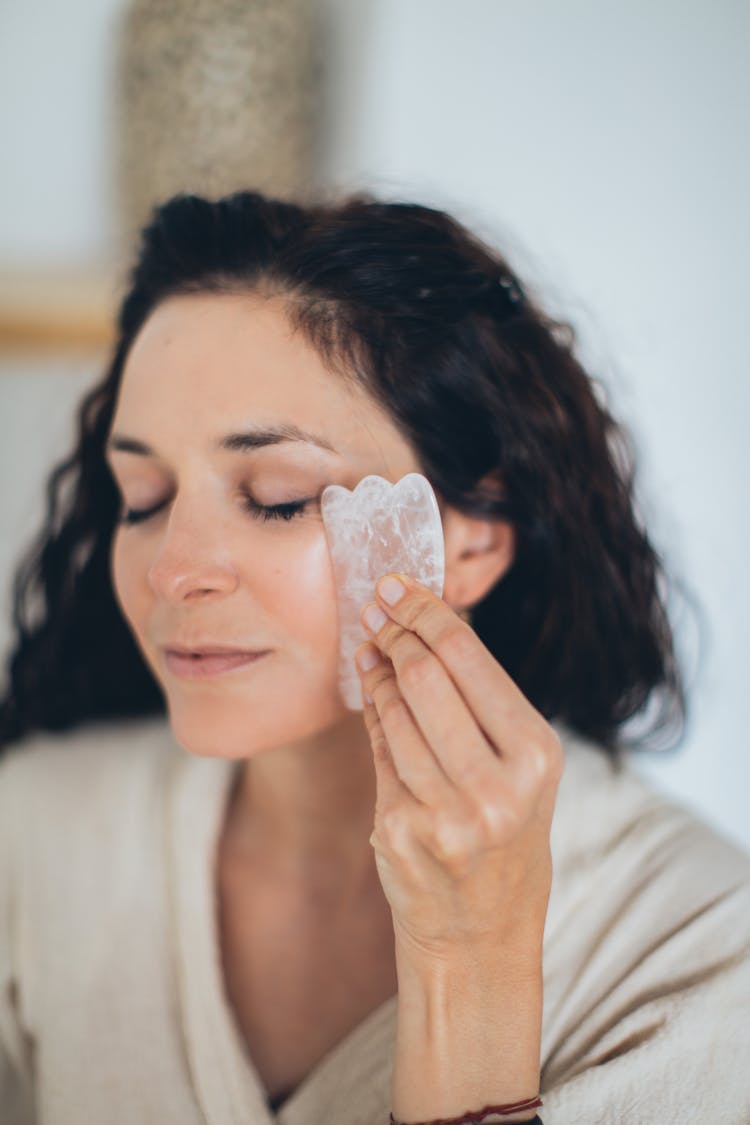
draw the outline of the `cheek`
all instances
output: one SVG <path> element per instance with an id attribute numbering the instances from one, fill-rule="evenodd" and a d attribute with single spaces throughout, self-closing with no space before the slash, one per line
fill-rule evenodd
<path id="1" fill-rule="evenodd" d="M 253 553 L 253 564 L 245 578 L 254 591 L 257 609 L 266 616 L 271 626 L 266 636 L 273 636 L 273 623 L 279 626 L 281 635 L 287 640 L 292 637 L 303 662 L 316 677 L 335 680 L 337 676 L 339 649 L 339 626 L 334 575 L 325 533 L 322 528 L 315 534 L 284 540 L 280 534 L 278 539 L 256 547 Z M 110 554 L 110 569 L 114 594 L 120 610 L 136 637 L 144 633 L 153 600 L 145 577 L 148 567 L 148 558 L 140 558 L 132 542 L 126 544 L 121 534 L 115 531 Z M 238 558 L 243 550 L 238 547 Z"/>
<path id="2" fill-rule="evenodd" d="M 110 572 L 114 596 L 122 614 L 134 630 L 138 631 L 140 613 L 139 592 L 142 599 L 143 584 L 139 579 L 137 560 L 133 558 L 132 549 L 125 550 L 121 533 L 115 530 L 110 551 Z"/>
<path id="3" fill-rule="evenodd" d="M 320 661 L 336 660 L 338 652 L 338 618 L 333 571 L 325 534 L 321 529 L 319 534 L 310 537 L 308 541 L 295 543 L 294 549 L 289 551 L 281 562 L 277 559 L 268 579 L 267 594 L 277 608 L 276 612 L 289 634 L 297 637 L 301 645 Z"/>

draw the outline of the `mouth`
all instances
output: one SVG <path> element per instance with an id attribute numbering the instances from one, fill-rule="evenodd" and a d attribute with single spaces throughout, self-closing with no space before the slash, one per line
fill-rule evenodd
<path id="1" fill-rule="evenodd" d="M 196 651 L 190 651 L 183 649 L 168 648 L 164 650 L 167 668 L 171 673 L 184 679 L 199 680 L 252 666 L 265 656 L 270 654 L 270 650 L 252 651 L 214 647 L 206 647 Z"/>

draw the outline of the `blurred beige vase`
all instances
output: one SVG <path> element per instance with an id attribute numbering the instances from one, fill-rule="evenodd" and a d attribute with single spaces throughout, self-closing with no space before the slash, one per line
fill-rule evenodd
<path id="1" fill-rule="evenodd" d="M 361 682 L 354 661 L 354 652 L 369 636 L 361 622 L 361 612 L 366 602 L 375 600 L 375 585 L 378 579 L 389 572 L 401 572 L 409 575 L 442 597 L 445 571 L 445 555 L 442 522 L 437 498 L 427 478 L 418 473 L 408 473 L 395 484 L 377 475 L 366 475 L 352 491 L 340 485 L 329 485 L 321 495 L 321 512 L 330 552 L 336 585 L 340 640 L 339 683 L 344 702 L 350 710 L 362 710 Z"/>
<path id="2" fill-rule="evenodd" d="M 321 61 L 315 4 L 302 0 L 133 0 L 125 11 L 120 29 L 116 87 L 117 117 L 117 186 L 123 222 L 131 234 L 147 220 L 154 204 L 181 190 L 213 196 L 253 188 L 283 198 L 302 197 L 314 177 L 315 143 L 318 126 Z"/>

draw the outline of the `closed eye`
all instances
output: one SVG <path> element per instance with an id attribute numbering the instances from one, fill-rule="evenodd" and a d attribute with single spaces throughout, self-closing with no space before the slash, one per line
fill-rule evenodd
<path id="1" fill-rule="evenodd" d="M 253 518 L 260 519 L 266 521 L 271 519 L 289 521 L 302 512 L 312 499 L 270 506 L 259 505 L 246 493 L 242 498 L 246 508 Z M 160 504 L 150 509 L 127 509 L 119 516 L 119 522 L 126 525 L 133 525 L 143 522 L 159 511 L 164 505 Z"/>
<path id="2" fill-rule="evenodd" d="M 255 518 L 260 518 L 265 521 L 271 519 L 282 519 L 288 521 L 300 514 L 311 500 L 293 502 L 272 506 L 259 505 L 246 494 L 243 498 L 245 504 L 250 513 Z"/>

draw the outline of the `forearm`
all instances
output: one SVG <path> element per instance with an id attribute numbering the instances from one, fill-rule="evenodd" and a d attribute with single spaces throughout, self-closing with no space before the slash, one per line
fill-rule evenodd
<path id="1" fill-rule="evenodd" d="M 541 955 L 514 957 L 495 948 L 449 960 L 428 964 L 396 945 L 398 984 L 397 1032 L 392 1083 L 392 1113 L 398 1122 L 417 1122 L 459 1116 L 490 1104 L 514 1103 L 535 1095 L 539 1091 L 542 1008 L 542 978 Z M 533 1109 L 500 1119 L 490 1115 L 482 1122 L 528 1120 L 536 1114 Z"/>

